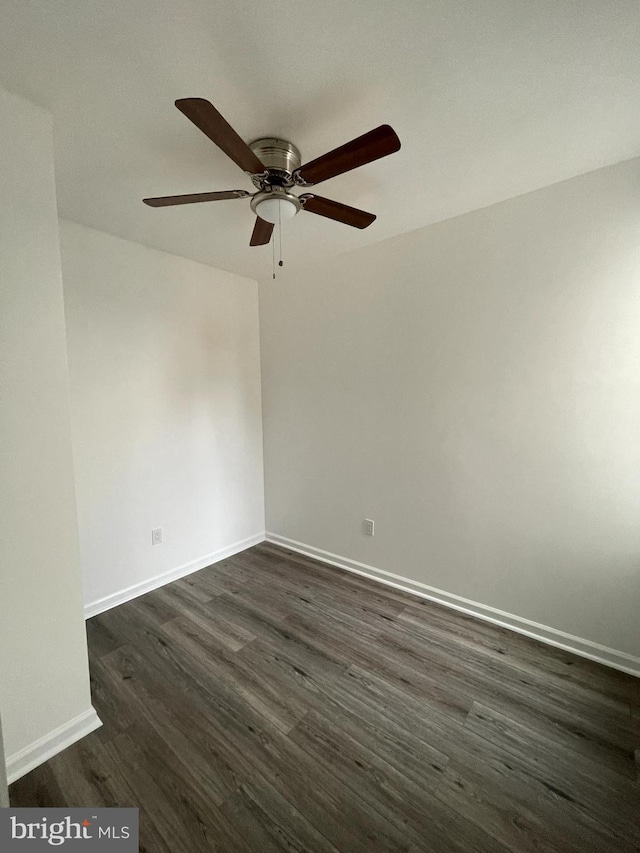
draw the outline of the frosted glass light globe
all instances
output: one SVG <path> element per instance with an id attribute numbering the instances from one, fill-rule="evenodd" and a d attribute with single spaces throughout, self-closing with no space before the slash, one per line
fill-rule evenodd
<path id="1" fill-rule="evenodd" d="M 296 215 L 298 209 L 294 203 L 286 199 L 279 199 L 273 198 L 261 200 L 256 207 L 256 213 L 262 219 L 270 223 L 275 224 L 282 220 L 289 219 Z"/>

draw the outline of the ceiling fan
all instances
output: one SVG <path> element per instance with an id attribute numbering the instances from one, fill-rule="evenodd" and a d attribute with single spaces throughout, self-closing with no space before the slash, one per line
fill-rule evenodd
<path id="1" fill-rule="evenodd" d="M 260 138 L 247 145 L 209 101 L 199 98 L 188 98 L 175 101 L 176 107 L 206 135 L 249 176 L 257 191 L 253 193 L 240 190 L 201 193 L 142 199 L 146 205 L 157 207 L 250 197 L 250 206 L 257 216 L 250 242 L 251 247 L 270 243 L 274 225 L 284 219 L 291 218 L 301 210 L 317 214 L 360 229 L 368 227 L 376 219 L 375 215 L 311 193 L 297 195 L 292 192 L 294 188 L 311 186 L 386 156 L 399 150 L 400 142 L 394 130 L 388 125 L 381 126 L 303 165 L 298 149 L 289 141 L 272 137 Z"/>

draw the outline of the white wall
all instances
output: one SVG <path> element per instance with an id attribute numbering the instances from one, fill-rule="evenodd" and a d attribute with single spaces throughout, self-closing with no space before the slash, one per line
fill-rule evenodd
<path id="1" fill-rule="evenodd" d="M 0 700 L 6 756 L 11 777 L 25 770 L 32 760 L 41 758 L 51 737 L 64 738 L 63 729 L 82 718 L 85 727 L 98 724 L 90 703 L 86 640 L 83 619 L 69 417 L 68 380 L 50 118 L 38 108 L 0 89 L 0 125 L 2 129 L 0 168 Z"/>
<path id="2" fill-rule="evenodd" d="M 71 415 L 85 600 L 91 613 L 167 579 L 166 573 L 199 568 L 264 536 L 264 507 L 257 285 L 254 281 L 61 220 L 61 241 L 71 389 Z M 162 527 L 163 544 L 151 545 L 151 529 Z"/>
<path id="3" fill-rule="evenodd" d="M 260 292 L 264 411 L 267 531 L 373 566 L 635 656 L 640 656 L 640 160 L 634 160 L 363 249 L 304 273 L 285 272 Z M 365 537 L 360 526 L 365 516 L 376 520 L 376 537 Z"/>
<path id="4" fill-rule="evenodd" d="M 6 769 L 6 762 L 4 752 L 4 747 L 1 714 L 0 717 L 0 808 L 6 808 L 10 806 L 8 790 L 8 783 Z"/>

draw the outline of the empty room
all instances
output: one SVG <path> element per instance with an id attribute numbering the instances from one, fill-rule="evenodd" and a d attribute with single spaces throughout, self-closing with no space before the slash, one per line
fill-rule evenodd
<path id="1" fill-rule="evenodd" d="M 3 0 L 0 20 L 0 850 L 101 849 L 133 853 L 637 853 L 640 846 L 640 8 L 635 0 L 315 0 Z"/>

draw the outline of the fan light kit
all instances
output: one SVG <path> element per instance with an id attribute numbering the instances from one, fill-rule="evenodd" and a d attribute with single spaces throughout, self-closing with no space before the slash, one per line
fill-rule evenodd
<path id="1" fill-rule="evenodd" d="M 251 208 L 256 215 L 250 246 L 266 245 L 270 242 L 275 225 L 292 218 L 302 209 L 360 229 L 368 227 L 376 219 L 375 215 L 311 193 L 295 194 L 293 188 L 311 186 L 386 156 L 400 149 L 400 141 L 391 126 L 383 125 L 303 165 L 299 150 L 289 141 L 274 137 L 260 138 L 247 145 L 209 101 L 199 98 L 188 98 L 175 101 L 175 106 L 204 133 L 248 175 L 256 189 L 255 194 L 244 190 L 222 191 L 143 199 L 144 203 L 153 207 L 159 207 L 249 197 Z"/>
<path id="2" fill-rule="evenodd" d="M 258 192 L 251 199 L 250 206 L 257 216 L 268 223 L 277 224 L 283 219 L 291 219 L 298 213 L 302 205 L 298 197 L 281 188 L 274 187 L 269 190 Z"/>

